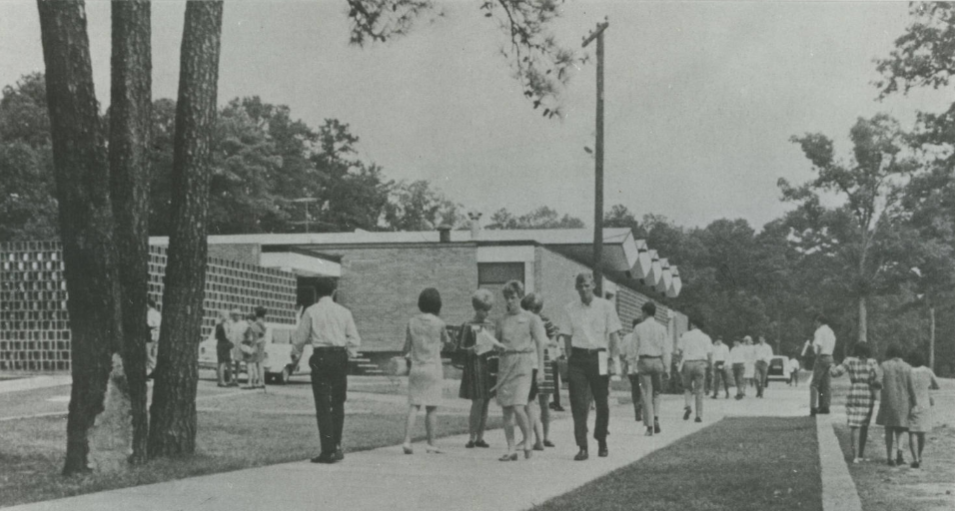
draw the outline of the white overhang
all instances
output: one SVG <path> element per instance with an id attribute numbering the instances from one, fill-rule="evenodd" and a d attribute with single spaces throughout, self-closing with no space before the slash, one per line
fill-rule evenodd
<path id="1" fill-rule="evenodd" d="M 310 277 L 341 277 L 341 267 L 339 263 L 321 258 L 293 252 L 262 252 L 259 261 L 261 267 L 278 268 L 292 272 L 299 276 Z"/>

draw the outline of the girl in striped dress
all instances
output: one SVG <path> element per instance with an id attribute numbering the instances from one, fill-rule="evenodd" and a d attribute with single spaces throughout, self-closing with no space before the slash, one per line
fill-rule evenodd
<path id="1" fill-rule="evenodd" d="M 873 389 L 880 387 L 876 362 L 869 358 L 870 350 L 867 343 L 859 342 L 853 347 L 852 356 L 848 357 L 839 366 L 833 366 L 829 371 L 834 378 L 848 373 L 851 384 L 845 405 L 848 425 L 851 433 L 853 463 L 860 463 L 865 446 L 864 442 L 867 435 L 867 430 L 871 420 L 874 403 Z"/>

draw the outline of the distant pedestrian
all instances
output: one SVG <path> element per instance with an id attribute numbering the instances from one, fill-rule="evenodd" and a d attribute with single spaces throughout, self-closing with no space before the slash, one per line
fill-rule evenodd
<path id="1" fill-rule="evenodd" d="M 725 392 L 726 399 L 730 399 L 729 384 L 731 377 L 729 372 L 730 368 L 727 364 L 729 356 L 729 349 L 722 341 L 722 337 L 718 337 L 713 345 L 713 373 L 713 400 L 718 397 L 721 381 Z"/>
<path id="2" fill-rule="evenodd" d="M 594 437 L 598 442 L 598 456 L 605 457 L 609 454 L 606 438 L 609 419 L 609 382 L 610 360 L 618 356 L 619 344 L 618 332 L 622 327 L 612 302 L 594 295 L 595 285 L 592 273 L 580 273 L 575 278 L 575 288 L 579 297 L 567 304 L 560 322 L 560 335 L 564 342 L 566 351 L 569 355 L 568 366 L 571 408 L 573 417 L 575 440 L 579 450 L 574 459 L 580 461 L 588 459 L 587 421 L 592 396 L 596 411 Z"/>
<path id="3" fill-rule="evenodd" d="M 254 320 L 250 326 L 249 330 L 252 334 L 253 342 L 253 352 L 249 363 L 254 367 L 250 374 L 254 374 L 253 382 L 249 384 L 253 388 L 265 388 L 265 377 L 263 364 L 265 359 L 266 349 L 267 344 L 271 341 L 271 332 L 267 326 L 265 320 L 268 310 L 261 306 L 257 306 L 254 312 Z"/>
<path id="4" fill-rule="evenodd" d="M 788 382 L 789 386 L 797 387 L 799 378 L 800 363 L 797 357 L 793 357 L 788 359 L 787 366 L 787 370 L 789 373 L 789 380 Z"/>
<path id="5" fill-rule="evenodd" d="M 461 326 L 458 342 L 458 349 L 463 351 L 463 373 L 458 397 L 471 400 L 471 406 L 469 416 L 469 440 L 464 447 L 469 448 L 477 447 L 486 448 L 491 447 L 483 440 L 488 414 L 489 404 L 493 394 L 494 378 L 490 371 L 490 358 L 497 355 L 492 351 L 479 354 L 476 347 L 478 335 L 484 332 L 489 335 L 494 335 L 494 323 L 487 319 L 494 302 L 493 294 L 485 289 L 478 289 L 472 295 L 471 301 L 475 313 L 472 319 Z"/>
<path id="6" fill-rule="evenodd" d="M 766 341 L 764 335 L 758 336 L 758 343 L 754 346 L 755 356 L 755 365 L 757 393 L 757 398 L 762 398 L 764 394 L 764 390 L 768 383 L 768 371 L 769 365 L 774 355 L 772 347 Z"/>
<path id="7" fill-rule="evenodd" d="M 730 364 L 736 389 L 736 393 L 735 400 L 742 400 L 745 396 L 746 390 L 745 371 L 746 349 L 741 340 L 738 340 L 733 342 L 733 348 L 729 351 L 728 363 Z"/>
<path id="8" fill-rule="evenodd" d="M 314 463 L 334 463 L 345 458 L 341 445 L 344 420 L 344 406 L 347 390 L 348 356 L 355 357 L 361 341 L 351 311 L 333 301 L 332 296 L 337 286 L 336 281 L 329 278 L 320 278 L 314 287 L 319 301 L 305 309 L 293 338 L 292 363 L 296 365 L 307 342 L 313 347 L 313 353 L 309 361 L 313 394 L 321 446 L 321 454 L 310 461 Z"/>
<path id="9" fill-rule="evenodd" d="M 820 314 L 814 318 L 815 330 L 812 346 L 815 356 L 812 379 L 810 390 L 810 415 L 823 414 L 828 414 L 831 398 L 831 381 L 830 368 L 833 362 L 832 355 L 835 347 L 836 337 L 829 325 L 826 317 Z"/>
<path id="10" fill-rule="evenodd" d="M 850 429 L 853 463 L 858 463 L 862 461 L 867 435 L 867 430 L 871 421 L 874 402 L 873 388 L 882 387 L 878 377 L 878 370 L 876 362 L 870 358 L 870 350 L 868 344 L 864 342 L 858 342 L 853 347 L 852 356 L 848 357 L 839 365 L 831 367 L 831 375 L 837 377 L 847 373 L 851 384 L 846 400 L 845 406 L 848 425 Z"/>
<path id="11" fill-rule="evenodd" d="M 435 444 L 437 429 L 437 409 L 443 397 L 443 367 L 441 355 L 442 349 L 450 342 L 445 324 L 439 317 L 442 306 L 440 293 L 435 288 L 426 288 L 419 295 L 418 306 L 421 313 L 410 320 L 406 329 L 406 339 L 403 354 L 410 359 L 410 369 L 408 379 L 409 395 L 405 437 L 403 448 L 405 454 L 413 454 L 411 441 L 417 414 L 423 405 L 426 410 L 425 422 L 427 437 L 426 452 L 431 453 L 443 453 Z"/>
<path id="12" fill-rule="evenodd" d="M 147 340 L 146 349 L 146 353 L 147 359 L 146 364 L 147 372 L 147 378 L 150 379 L 154 377 L 154 373 L 157 363 L 158 344 L 162 319 L 162 315 L 157 308 L 157 304 L 153 298 L 147 298 L 147 326 L 149 335 Z"/>
<path id="13" fill-rule="evenodd" d="M 634 329 L 634 335 L 632 349 L 627 358 L 628 364 L 636 364 L 640 375 L 640 383 L 642 391 L 643 415 L 646 436 L 651 436 L 661 432 L 659 419 L 660 411 L 660 404 L 659 395 L 662 390 L 663 380 L 669 377 L 669 372 L 671 365 L 671 348 L 667 331 L 665 327 L 655 320 L 656 310 L 656 304 L 650 301 L 643 304 L 641 308 L 642 321 Z"/>
<path id="14" fill-rule="evenodd" d="M 883 373 L 880 405 L 875 424 L 884 426 L 888 466 L 904 465 L 905 461 L 902 454 L 901 435 L 908 430 L 910 423 L 910 416 L 911 410 L 919 405 L 912 376 L 912 367 L 903 360 L 905 352 L 899 344 L 891 344 L 886 351 L 886 360 L 881 364 Z M 893 446 L 896 456 L 893 460 Z"/>
<path id="15" fill-rule="evenodd" d="M 633 339 L 634 335 L 632 331 L 626 334 L 621 341 L 620 350 L 625 363 L 625 370 L 630 383 L 631 393 L 631 397 L 636 421 L 641 423 L 642 419 L 642 394 L 637 366 L 639 364 L 627 361 L 627 354 L 633 352 Z M 637 317 L 631 322 L 634 329 L 641 321 L 643 317 Z"/>
<path id="16" fill-rule="evenodd" d="M 743 339 L 744 371 L 744 377 L 748 386 L 755 387 L 756 375 L 756 361 L 757 357 L 756 348 L 753 344 L 752 337 L 747 335 Z"/>
<path id="17" fill-rule="evenodd" d="M 215 326 L 214 335 L 216 342 L 218 387 L 234 386 L 238 384 L 233 380 L 232 367 L 232 352 L 234 347 L 230 337 L 230 331 L 232 324 L 228 311 L 222 310 L 219 314 L 219 320 Z"/>
<path id="18" fill-rule="evenodd" d="M 498 376 L 495 390 L 498 404 L 502 407 L 507 451 L 499 460 L 504 461 L 517 461 L 514 422 L 522 431 L 524 454 L 525 458 L 531 458 L 532 451 L 531 438 L 531 424 L 525 409 L 533 393 L 534 387 L 543 382 L 544 374 L 535 370 L 543 367 L 544 351 L 546 336 L 543 323 L 539 317 L 522 309 L 520 303 L 524 295 L 524 288 L 521 282 L 513 280 L 504 284 L 503 293 L 506 305 L 506 313 L 503 318 L 499 319 L 496 327 L 497 337 L 503 346 L 503 353 L 500 357 Z"/>
<path id="19" fill-rule="evenodd" d="M 936 377 L 931 368 L 925 366 L 924 357 L 919 349 L 914 349 L 909 356 L 909 361 L 912 368 L 912 380 L 916 398 L 910 413 L 909 422 L 909 437 L 910 449 L 913 459 L 911 468 L 920 468 L 922 461 L 922 454 L 925 444 L 925 434 L 932 430 L 934 419 L 933 414 L 934 400 L 930 395 L 930 390 L 936 390 L 940 388 Z"/>
<path id="20" fill-rule="evenodd" d="M 542 451 L 546 447 L 556 447 L 549 439 L 550 425 L 550 410 L 548 406 L 550 397 L 555 393 L 555 373 L 550 361 L 556 358 L 553 354 L 558 348 L 558 344 L 555 338 L 559 332 L 559 328 L 542 315 L 543 301 L 539 294 L 529 293 L 521 300 L 521 308 L 538 316 L 543 323 L 546 336 L 543 367 L 537 370 L 543 372 L 544 377 L 538 386 L 536 401 L 532 396 L 526 408 L 534 433 L 535 439 L 534 450 Z"/>
<path id="21" fill-rule="evenodd" d="M 690 325 L 691 330 L 684 333 L 678 340 L 677 350 L 682 356 L 682 373 L 685 403 L 683 420 L 688 420 L 693 410 L 690 403 L 695 401 L 695 422 L 702 422 L 702 416 L 705 374 L 707 369 L 712 366 L 712 339 L 701 330 L 704 326 L 703 318 L 698 317 L 691 320 Z"/>
<path id="22" fill-rule="evenodd" d="M 242 349 L 243 342 L 247 339 L 249 323 L 240 309 L 236 308 L 230 311 L 230 316 L 232 321 L 230 331 L 230 339 L 233 345 L 233 351 L 232 356 L 234 363 L 234 369 L 233 373 L 234 381 L 238 382 L 242 366 L 245 356 Z M 246 364 L 247 383 L 248 382 L 249 370 Z"/>

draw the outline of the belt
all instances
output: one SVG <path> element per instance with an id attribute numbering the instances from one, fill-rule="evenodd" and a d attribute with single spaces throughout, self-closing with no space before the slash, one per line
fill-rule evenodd
<path id="1" fill-rule="evenodd" d="M 533 353 L 536 351 L 532 349 L 524 349 L 522 350 L 505 350 L 504 353 L 507 354 L 526 354 Z"/>
<path id="2" fill-rule="evenodd" d="M 335 351 L 342 350 L 342 351 L 346 350 L 346 347 L 342 346 L 318 346 L 320 347 L 315 347 L 314 346 L 313 351 Z"/>
<path id="3" fill-rule="evenodd" d="M 638 358 L 641 359 L 659 359 L 663 357 L 661 356 L 653 356 L 643 355 L 639 355 Z"/>
<path id="4" fill-rule="evenodd" d="M 704 363 L 708 361 L 705 359 L 694 359 L 692 360 L 685 360 L 684 363 L 692 363 L 697 362 Z"/>
<path id="5" fill-rule="evenodd" d="M 587 348 L 572 347 L 572 352 L 584 354 L 588 355 L 592 355 L 602 351 L 607 351 L 606 348 L 587 349 Z"/>

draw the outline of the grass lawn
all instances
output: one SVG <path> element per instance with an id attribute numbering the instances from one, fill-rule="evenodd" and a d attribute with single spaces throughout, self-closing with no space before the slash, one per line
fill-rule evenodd
<path id="1" fill-rule="evenodd" d="M 892 468 L 885 463 L 884 429 L 880 427 L 871 426 L 865 454 L 870 461 L 859 464 L 848 464 L 865 511 L 893 511 L 907 509 L 917 509 L 921 511 L 949 511 L 955 508 L 955 429 L 948 426 L 939 426 L 926 436 L 922 468 L 917 470 L 906 467 Z M 848 426 L 838 423 L 835 427 L 844 455 L 848 458 L 851 451 Z M 907 434 L 904 439 L 906 461 L 911 462 L 911 455 L 908 449 Z"/>
<path id="2" fill-rule="evenodd" d="M 673 511 L 696 510 L 758 511 L 781 510 L 822 511 L 819 458 L 815 424 L 811 418 L 731 418 L 719 422 L 612 473 L 535 508 L 539 511 L 574 510 L 607 510 Z"/>
<path id="3" fill-rule="evenodd" d="M 76 495 L 277 463 L 303 460 L 318 454 L 318 436 L 310 391 L 300 395 L 266 394 L 257 392 L 197 402 L 199 424 L 196 455 L 178 460 L 158 460 L 141 467 L 128 467 L 112 472 L 101 472 L 67 478 L 60 475 L 65 454 L 65 416 L 0 422 L 0 507 Z M 362 400 L 360 395 L 351 394 L 347 403 L 344 441 L 346 453 L 397 444 L 403 440 L 405 404 Z M 440 418 L 439 429 L 442 436 L 467 432 L 467 416 L 449 414 Z M 423 417 L 418 421 L 416 438 L 424 439 Z M 488 428 L 500 428 L 500 418 L 492 415 Z"/>

